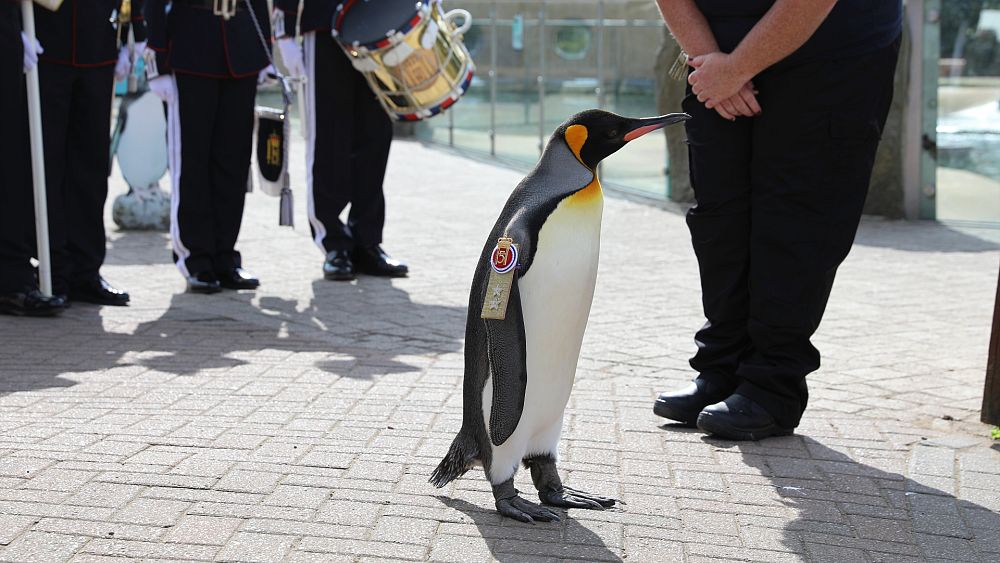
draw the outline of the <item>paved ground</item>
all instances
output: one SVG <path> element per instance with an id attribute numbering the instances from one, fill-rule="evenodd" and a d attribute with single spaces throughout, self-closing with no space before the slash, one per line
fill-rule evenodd
<path id="1" fill-rule="evenodd" d="M 604 512 L 571 511 L 562 523 L 529 526 L 501 519 L 493 512 L 489 488 L 479 469 L 441 491 L 426 482 L 460 423 L 464 315 L 473 266 L 497 211 L 520 173 L 405 142 L 395 143 L 388 178 L 389 218 L 385 247 L 411 262 L 413 277 L 391 282 L 367 277 L 349 285 L 320 279 L 321 255 L 307 237 L 303 190 L 299 190 L 296 230 L 277 227 L 277 200 L 251 194 L 241 243 L 246 265 L 264 280 L 260 292 L 203 296 L 185 295 L 162 234 L 112 232 L 106 277 L 132 291 L 133 306 L 119 309 L 77 305 L 60 320 L 0 319 L 0 561 L 109 561 L 117 558 L 256 561 L 429 559 L 449 561 L 570 559 L 619 561 L 833 561 L 1000 560 L 1000 450 L 978 420 L 1000 248 L 996 231 L 965 232 L 938 225 L 865 220 L 854 252 L 844 265 L 816 344 L 825 352 L 824 368 L 810 377 L 813 400 L 797 435 L 754 443 L 728 443 L 664 424 L 650 413 L 654 394 L 688 380 L 693 331 L 700 325 L 696 265 L 681 214 L 612 198 L 606 204 L 604 248 L 594 307 L 562 441 L 562 469 L 568 484 L 621 498 L 624 506 Z M 531 490 L 522 471 L 519 488 Z"/>

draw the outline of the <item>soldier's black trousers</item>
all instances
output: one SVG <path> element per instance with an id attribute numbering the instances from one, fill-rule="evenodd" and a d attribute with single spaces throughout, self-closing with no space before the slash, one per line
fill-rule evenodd
<path id="1" fill-rule="evenodd" d="M 899 42 L 863 57 L 808 63 L 766 71 L 754 79 L 763 115 L 730 122 L 708 109 L 689 92 L 682 107 L 695 118 L 686 122 L 689 143 L 690 172 L 697 203 L 686 215 L 700 271 L 706 325 L 696 334 L 698 349 L 690 364 L 702 377 L 722 384 L 762 405 L 783 427 L 797 426 L 808 400 L 805 376 L 820 366 L 820 355 L 810 341 L 822 318 L 837 270 L 851 248 L 866 197 L 879 138 L 891 101 Z"/>
<path id="2" fill-rule="evenodd" d="M 256 86 L 256 77 L 236 79 L 222 79 L 182 74 L 175 75 L 179 100 L 168 107 L 168 158 L 173 184 L 171 227 L 174 261 L 185 276 L 206 272 L 223 273 L 234 267 L 241 266 L 241 256 L 235 249 L 243 214 L 251 154 Z"/>
<path id="3" fill-rule="evenodd" d="M 97 276 L 106 256 L 106 234 L 104 224 L 104 208 L 108 193 L 110 138 L 109 134 L 114 67 L 81 68 L 42 62 L 39 67 L 50 240 L 53 290 L 57 294 L 65 294 L 73 283 L 83 283 Z"/>
<path id="4" fill-rule="evenodd" d="M 383 183 L 392 136 L 391 120 L 382 108 L 362 75 L 355 69 L 331 36 L 324 32 L 305 33 L 304 50 L 308 78 L 306 99 L 310 135 L 307 141 L 308 211 L 314 241 L 325 252 L 350 249 L 357 245 L 381 244 L 385 215 Z M 350 203 L 347 223 L 341 222 L 340 215 Z"/>
<path id="5" fill-rule="evenodd" d="M 0 134 L 0 293 L 21 292 L 36 285 L 34 271 L 29 261 L 35 253 L 33 245 L 34 227 L 25 79 L 23 72 L 23 51 L 20 35 L 20 12 L 16 5 L 0 2 L 0 106 L 5 113 L 3 130 Z"/>

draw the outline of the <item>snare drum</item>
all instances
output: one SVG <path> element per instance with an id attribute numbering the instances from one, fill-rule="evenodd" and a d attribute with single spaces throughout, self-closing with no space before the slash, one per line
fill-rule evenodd
<path id="1" fill-rule="evenodd" d="M 439 0 L 425 0 L 414 4 L 413 0 L 345 0 L 338 8 L 334 16 L 332 33 L 351 60 L 353 66 L 365 76 L 371 88 L 388 114 L 396 120 L 415 121 L 436 115 L 454 104 L 468 89 L 474 73 L 474 62 L 460 39 L 472 24 L 471 15 L 466 10 L 453 10 L 443 14 Z M 456 27 L 453 22 L 458 17 L 464 18 L 461 26 Z"/>

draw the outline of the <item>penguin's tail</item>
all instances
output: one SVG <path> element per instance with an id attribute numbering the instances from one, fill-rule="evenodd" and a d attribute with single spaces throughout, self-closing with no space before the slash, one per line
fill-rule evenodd
<path id="1" fill-rule="evenodd" d="M 455 479 L 461 476 L 473 467 L 475 461 L 479 456 L 478 447 L 475 440 L 460 431 L 450 446 L 448 452 L 433 472 L 429 480 L 435 487 L 440 488 Z"/>

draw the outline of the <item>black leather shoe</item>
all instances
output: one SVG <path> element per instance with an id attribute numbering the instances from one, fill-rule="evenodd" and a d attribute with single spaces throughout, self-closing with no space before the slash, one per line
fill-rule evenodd
<path id="1" fill-rule="evenodd" d="M 699 429 L 716 436 L 732 440 L 759 440 L 771 436 L 783 436 L 792 434 L 794 428 L 786 428 L 778 425 L 775 419 L 762 407 L 745 396 L 735 394 L 722 401 L 705 407 L 698 416 L 697 425 Z"/>
<path id="2" fill-rule="evenodd" d="M 187 292 L 201 294 L 213 294 L 221 291 L 221 285 L 219 281 L 213 273 L 206 272 L 202 272 L 190 276 L 186 278 L 187 286 Z"/>
<path id="3" fill-rule="evenodd" d="M 349 281 L 356 278 L 354 266 L 350 256 L 350 252 L 346 250 L 335 250 L 328 253 L 323 265 L 324 278 L 328 280 L 339 281 Z"/>
<path id="4" fill-rule="evenodd" d="M 408 274 L 408 266 L 400 261 L 393 259 L 386 254 L 378 244 L 372 246 L 358 247 L 353 250 L 351 257 L 354 263 L 357 272 L 374 276 L 393 277 L 406 277 Z"/>
<path id="5" fill-rule="evenodd" d="M 18 316 L 31 316 L 35 317 L 54 316 L 59 314 L 66 309 L 66 300 L 59 296 L 48 297 L 43 296 L 39 290 L 33 289 L 26 292 L 19 292 L 0 294 L 0 313 Z"/>
<path id="6" fill-rule="evenodd" d="M 219 283 L 223 288 L 236 290 L 249 289 L 254 289 L 258 288 L 260 284 L 259 279 L 240 267 L 236 267 L 226 272 L 218 274 Z"/>
<path id="7" fill-rule="evenodd" d="M 102 305 L 121 306 L 127 306 L 130 300 L 129 294 L 122 290 L 114 287 L 105 280 L 102 276 L 99 275 L 91 279 L 81 283 L 76 283 L 71 286 L 68 297 L 72 301 L 78 301 Z"/>
<path id="8" fill-rule="evenodd" d="M 683 423 L 690 427 L 695 427 L 699 413 L 707 406 L 722 400 L 729 396 L 733 390 L 728 387 L 724 388 L 699 377 L 683 389 L 677 391 L 661 393 L 655 401 L 653 411 L 658 416 Z"/>

